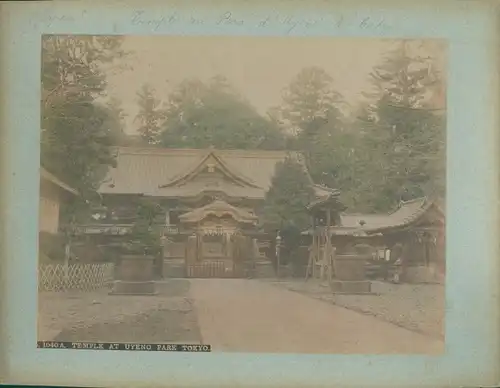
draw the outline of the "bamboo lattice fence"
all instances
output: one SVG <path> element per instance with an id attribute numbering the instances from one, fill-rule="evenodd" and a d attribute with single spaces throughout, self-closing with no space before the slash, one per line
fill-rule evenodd
<path id="1" fill-rule="evenodd" d="M 109 285 L 113 279 L 114 268 L 114 264 L 110 263 L 95 263 L 91 264 L 72 264 L 68 265 L 60 264 L 40 264 L 38 268 L 38 291 L 62 291 L 73 290 L 90 291 L 105 287 Z"/>

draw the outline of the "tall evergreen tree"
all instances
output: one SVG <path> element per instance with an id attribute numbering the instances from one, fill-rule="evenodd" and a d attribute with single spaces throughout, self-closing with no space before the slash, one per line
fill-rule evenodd
<path id="1" fill-rule="evenodd" d="M 165 113 L 162 111 L 161 102 L 155 95 L 155 91 L 152 86 L 145 84 L 137 94 L 138 99 L 139 111 L 135 119 L 139 124 L 138 132 L 146 143 L 151 145 L 160 143 L 159 135 L 162 125 L 165 119 Z"/>
<path id="2" fill-rule="evenodd" d="M 111 63 L 123 54 L 121 48 L 122 38 L 102 36 L 60 36 L 46 35 L 42 40 L 41 155 L 42 165 L 77 189 L 84 198 L 91 197 L 101 177 L 102 167 L 115 163 L 110 148 L 113 143 L 113 126 L 117 123 L 111 123 L 110 112 L 108 108 L 96 102 L 98 98 L 105 95 L 106 80 L 102 65 Z"/>
<path id="3" fill-rule="evenodd" d="M 408 51 L 407 42 L 402 42 L 394 51 L 390 52 L 382 64 L 374 69 L 371 79 L 375 92 L 372 96 L 376 98 L 375 103 L 368 107 L 364 115 L 359 117 L 359 125 L 364 135 L 361 147 L 367 151 L 359 156 L 356 173 L 363 177 L 364 207 L 373 210 L 388 210 L 401 200 L 406 200 L 425 195 L 444 195 L 445 133 L 445 118 L 443 114 L 428 108 L 426 104 L 430 89 L 439 81 L 439 75 L 429 69 L 427 58 L 412 57 Z"/>
<path id="4" fill-rule="evenodd" d="M 338 106 L 342 101 L 342 96 L 333 88 L 333 79 L 324 69 L 316 67 L 308 67 L 300 71 L 285 90 L 283 96 L 283 105 L 281 109 L 283 118 L 288 121 L 297 133 L 307 138 L 316 128 L 311 127 L 311 123 L 318 119 L 330 120 L 339 118 L 340 114 L 338 110 Z"/>
<path id="5" fill-rule="evenodd" d="M 283 104 L 280 110 L 282 119 L 293 128 L 294 137 L 291 143 L 292 148 L 299 150 L 305 155 L 308 168 L 315 182 L 333 186 L 338 185 L 337 176 L 341 167 L 338 163 L 337 152 L 341 152 L 338 147 L 348 135 L 344 133 L 345 122 L 341 109 L 343 102 L 342 96 L 335 90 L 332 77 L 323 69 L 316 67 L 308 67 L 299 72 L 286 89 L 283 98 Z"/>
<path id="6" fill-rule="evenodd" d="M 265 197 L 265 203 L 263 207 L 263 214 L 264 223 L 276 229 L 284 229 L 293 226 L 303 230 L 309 225 L 309 217 L 307 211 L 307 206 L 314 200 L 314 193 L 311 180 L 307 173 L 304 165 L 292 154 L 286 158 L 284 162 L 281 162 L 276 165 L 275 173 L 272 179 L 270 188 Z"/>
<path id="7" fill-rule="evenodd" d="M 282 238 L 281 261 L 283 264 L 290 260 L 300 260 L 297 250 L 300 244 L 301 232 L 311 226 L 307 207 L 315 198 L 311 180 L 307 172 L 304 164 L 298 160 L 293 153 L 282 162 L 277 164 L 275 174 L 272 179 L 270 188 L 265 197 L 265 202 L 261 211 L 264 229 L 277 231 Z"/>

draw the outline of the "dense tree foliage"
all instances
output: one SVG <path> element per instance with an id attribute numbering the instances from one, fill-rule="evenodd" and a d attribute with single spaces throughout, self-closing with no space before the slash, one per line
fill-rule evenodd
<path id="1" fill-rule="evenodd" d="M 279 110 L 281 118 L 291 129 L 291 139 L 289 143 L 292 148 L 300 151 L 305 155 L 308 168 L 315 182 L 330 185 L 338 183 L 334 178 L 339 168 L 334 157 L 332 159 L 332 151 L 341 147 L 340 140 L 344 137 L 345 123 L 341 108 L 344 103 L 341 94 L 336 91 L 332 77 L 323 69 L 316 67 L 312 67 L 301 70 L 285 90 L 283 97 L 283 104 Z"/>
<path id="2" fill-rule="evenodd" d="M 161 227 L 154 222 L 158 215 L 162 214 L 162 210 L 161 206 L 149 198 L 144 197 L 137 200 L 138 201 L 134 204 L 137 210 L 136 217 L 133 224 L 129 240 L 124 248 L 130 252 L 142 254 L 155 255 L 161 251 Z"/>
<path id="3" fill-rule="evenodd" d="M 302 70 L 285 91 L 282 107 L 279 111 L 282 119 L 293 129 L 290 145 L 304 153 L 313 181 L 341 190 L 343 202 L 353 211 L 388 211 L 401 200 L 407 200 L 424 195 L 444 196 L 445 164 L 444 146 L 445 142 L 445 118 L 442 112 L 434 110 L 429 104 L 429 96 L 440 81 L 439 75 L 430 65 L 430 58 L 423 58 L 410 54 L 406 42 L 402 42 L 384 58 L 383 62 L 373 70 L 370 79 L 373 88 L 355 112 L 354 120 L 344 117 L 342 113 L 342 97 L 335 91 L 333 79 L 323 69 L 311 68 Z"/>
<path id="4" fill-rule="evenodd" d="M 347 188 L 352 192 L 358 189 L 358 202 L 353 204 L 358 208 L 377 211 L 388 210 L 401 200 L 406 200 L 425 195 L 444 197 L 445 175 L 445 115 L 440 111 L 436 111 L 427 105 L 426 101 L 433 85 L 439 81 L 439 75 L 430 69 L 426 61 L 410 56 L 403 42 L 393 51 L 389 53 L 384 61 L 370 76 L 375 89 L 374 103 L 366 107 L 365 111 L 357 118 L 356 124 L 361 132 L 359 146 L 360 150 L 353 159 L 353 163 L 356 167 L 352 172 L 361 178 L 355 188 Z"/>
<path id="5" fill-rule="evenodd" d="M 117 145 L 126 145 L 128 142 L 128 137 L 125 131 L 125 120 L 127 115 L 123 109 L 121 100 L 115 97 L 111 97 L 105 102 L 100 103 L 107 111 L 107 118 L 103 126 L 104 128 L 108 128 L 112 144 Z"/>
<path id="6" fill-rule="evenodd" d="M 314 182 L 340 189 L 343 202 L 353 211 L 388 211 L 399 201 L 425 195 L 443 197 L 445 182 L 445 114 L 429 104 L 429 96 L 443 81 L 432 65 L 432 58 L 422 58 L 409 51 L 407 42 L 397 44 L 369 76 L 372 88 L 351 115 L 345 116 L 343 96 L 336 90 L 334 79 L 324 69 L 313 67 L 302 69 L 285 89 L 281 106 L 271 109 L 267 116 L 259 113 L 224 77 L 218 76 L 206 82 L 195 79 L 187 79 L 175 88 L 163 105 L 150 85 L 145 85 L 137 92 L 139 112 L 136 118 L 139 136 L 131 137 L 124 134 L 125 116 L 119 100 L 106 98 L 106 79 L 102 64 L 110 64 L 122 54 L 120 37 L 72 36 L 46 36 L 43 40 L 41 164 L 89 198 L 109 165 L 113 164 L 112 145 L 157 145 L 173 148 L 205 148 L 211 146 L 223 149 L 299 150 Z M 303 170 L 303 165 L 291 159 L 280 165 L 266 200 L 265 221 L 283 230 L 303 227 L 306 222 L 303 209 L 311 197 L 310 178 Z"/>
<path id="7" fill-rule="evenodd" d="M 236 92 L 224 77 L 215 77 L 208 83 L 204 83 L 198 80 L 187 80 L 181 83 L 170 96 L 165 113 L 166 120 L 161 135 L 161 141 L 163 146 L 174 148 L 202 148 L 212 146 L 224 149 L 230 148 L 241 149 L 282 149 L 286 146 L 284 137 L 277 127 L 267 118 L 260 115 L 253 106 Z"/>
<path id="8" fill-rule="evenodd" d="M 340 114 L 338 107 L 343 101 L 342 96 L 334 88 L 332 77 L 323 69 L 316 67 L 308 67 L 299 72 L 286 89 L 283 94 L 283 103 L 281 109 L 281 113 L 284 119 L 289 122 L 294 132 L 305 141 L 312 141 L 318 129 L 317 127 L 310 124 L 319 118 L 329 122 L 339 120 Z"/>
<path id="9" fill-rule="evenodd" d="M 310 218 L 307 207 L 315 198 L 310 176 L 307 173 L 304 163 L 297 159 L 296 155 L 292 154 L 283 161 L 277 164 L 275 174 L 271 182 L 271 186 L 265 197 L 265 202 L 261 212 L 261 221 L 265 230 L 274 231 L 282 237 L 282 244 L 280 248 L 280 260 L 282 264 L 299 259 L 297 253 L 301 240 L 301 232 L 310 226 Z"/>
<path id="10" fill-rule="evenodd" d="M 96 102 L 106 94 L 106 78 L 101 66 L 105 63 L 110 63 L 122 54 L 121 48 L 122 38 L 102 36 L 44 36 L 42 43 L 41 156 L 42 165 L 81 192 L 83 198 L 91 197 L 97 184 L 102 177 L 103 167 L 113 163 L 113 157 L 109 147 L 122 136 L 123 132 L 120 124 L 114 121 L 118 119 L 116 107 Z"/>
<path id="11" fill-rule="evenodd" d="M 314 198 L 314 193 L 310 178 L 307 173 L 304 165 L 292 154 L 282 162 L 278 163 L 276 167 L 275 174 L 272 179 L 270 188 L 266 195 L 262 213 L 262 217 L 265 224 L 276 230 L 282 230 L 294 227 L 301 229 L 306 228 L 309 224 L 309 217 L 307 211 L 307 206 Z"/>
<path id="12" fill-rule="evenodd" d="M 153 133 L 152 138 L 160 140 L 162 146 L 198 148 L 213 146 L 218 148 L 267 149 L 291 149 L 301 151 L 313 181 L 341 190 L 343 202 L 353 211 L 388 211 L 400 201 L 424 195 L 444 196 L 444 173 L 445 115 L 428 104 L 429 96 L 442 81 L 432 65 L 432 58 L 423 58 L 410 53 L 404 40 L 394 50 L 389 52 L 379 66 L 375 67 L 370 77 L 372 88 L 350 116 L 345 116 L 343 96 L 336 90 L 334 80 L 325 70 L 317 67 L 306 68 L 299 72 L 284 91 L 281 106 L 270 109 L 267 118 L 263 116 L 231 86 L 225 77 L 214 77 L 208 84 L 195 79 L 185 80 L 171 94 L 162 115 L 157 111 L 158 101 L 153 94 L 143 100 L 141 111 L 154 122 L 142 132 Z M 164 121 L 158 136 L 158 123 Z M 157 141 L 146 139 L 149 144 Z"/>

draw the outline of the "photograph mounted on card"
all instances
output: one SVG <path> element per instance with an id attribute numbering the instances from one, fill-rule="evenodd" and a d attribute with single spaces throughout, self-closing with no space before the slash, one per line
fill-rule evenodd
<path id="1" fill-rule="evenodd" d="M 495 7 L 475 2 L 449 2 L 438 10 L 431 4 L 366 5 L 341 3 L 280 1 L 271 3 L 145 3 L 141 8 L 125 3 L 13 3 L 2 7 L 3 97 L 4 212 L 2 278 L 2 359 L 4 380 L 16 384 L 98 385 L 139 384 L 198 386 L 328 386 L 334 382 L 345 386 L 482 385 L 495 381 L 497 318 L 496 213 L 489 204 L 499 202 L 494 178 L 497 114 L 491 101 L 497 101 Z"/>
<path id="2" fill-rule="evenodd" d="M 42 36 L 42 106 L 38 341 L 87 342 L 191 343 L 212 345 L 212 351 L 308 353 L 441 353 L 444 349 L 444 220 L 446 113 L 446 41 L 429 39 L 157 36 L 46 35 Z M 261 59 L 276 55 L 272 63 Z"/>

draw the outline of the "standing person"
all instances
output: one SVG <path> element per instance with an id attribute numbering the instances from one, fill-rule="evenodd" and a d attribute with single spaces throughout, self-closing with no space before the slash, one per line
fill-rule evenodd
<path id="1" fill-rule="evenodd" d="M 392 248 L 391 254 L 390 261 L 389 259 L 391 270 L 391 274 L 390 278 L 393 283 L 399 283 L 401 279 L 403 264 L 403 248 L 402 244 L 398 243 Z"/>

